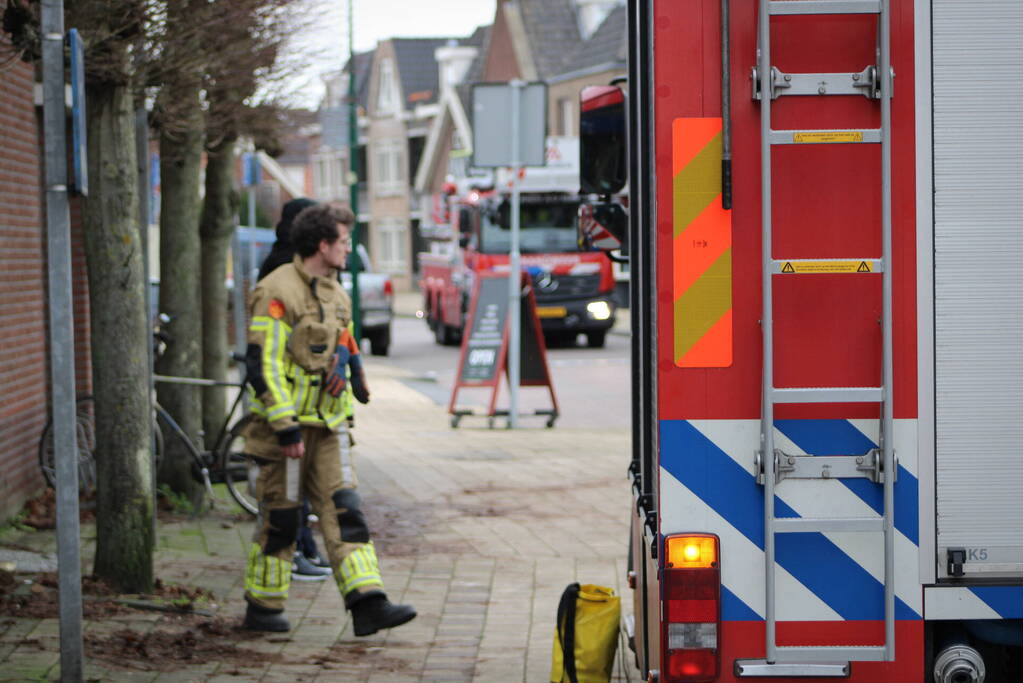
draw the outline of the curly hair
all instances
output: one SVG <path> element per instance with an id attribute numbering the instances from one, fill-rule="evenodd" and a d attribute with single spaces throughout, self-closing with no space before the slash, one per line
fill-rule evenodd
<path id="1" fill-rule="evenodd" d="M 315 254 L 318 250 L 321 241 L 325 240 L 329 243 L 333 243 L 340 238 L 338 227 L 339 223 L 350 227 L 354 222 L 354 215 L 350 209 L 341 205 L 321 203 L 314 205 L 302 210 L 296 217 L 292 226 L 290 236 L 292 245 L 300 257 L 307 258 Z"/>

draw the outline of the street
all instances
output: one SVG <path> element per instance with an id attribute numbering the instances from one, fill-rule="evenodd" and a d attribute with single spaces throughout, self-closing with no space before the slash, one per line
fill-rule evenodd
<path id="1" fill-rule="evenodd" d="M 548 348 L 547 357 L 561 414 L 556 427 L 584 429 L 593 428 L 629 430 L 630 409 L 629 336 L 612 333 L 607 335 L 606 348 L 593 350 L 582 344 L 573 348 Z M 460 351 L 458 346 L 445 347 L 436 344 L 425 321 L 410 316 L 410 312 L 403 311 L 393 321 L 391 350 L 388 357 L 368 357 L 370 370 L 377 363 L 406 371 L 411 374 L 402 381 L 445 408 L 449 403 Z M 520 392 L 520 412 L 549 408 L 548 394 L 544 388 L 523 387 Z M 458 396 L 457 404 L 482 410 L 489 399 L 491 389 L 461 389 Z M 503 383 L 498 401 L 498 408 L 507 408 L 509 399 L 507 383 Z M 542 426 L 542 418 L 522 418 L 520 427 Z M 467 417 L 461 425 L 486 424 L 481 418 Z"/>

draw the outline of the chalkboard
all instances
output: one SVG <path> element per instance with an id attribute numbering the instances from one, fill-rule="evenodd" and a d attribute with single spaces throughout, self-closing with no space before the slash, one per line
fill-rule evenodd
<path id="1" fill-rule="evenodd" d="M 501 350 L 508 322 L 508 282 L 505 276 L 485 276 L 480 278 L 469 312 L 472 323 L 461 365 L 461 381 L 467 384 L 490 384 L 497 376 L 497 367 L 502 358 Z M 532 386 L 549 384 L 549 379 L 542 344 L 541 333 L 536 324 L 535 301 L 528 287 L 524 287 L 520 305 L 520 384 Z M 507 375 L 507 362 L 505 358 L 505 371 Z"/>
<path id="2" fill-rule="evenodd" d="M 541 347 L 542 341 L 542 331 L 537 328 L 537 320 L 535 298 L 531 291 L 523 296 L 521 304 L 520 347 L 520 385 L 534 386 L 548 384 L 550 381 L 544 351 Z"/>
<path id="3" fill-rule="evenodd" d="M 508 280 L 503 277 L 484 277 L 480 279 L 469 313 L 473 323 L 466 344 L 461 371 L 461 379 L 467 383 L 489 383 L 495 379 L 506 325 L 509 299 L 508 294 Z"/>

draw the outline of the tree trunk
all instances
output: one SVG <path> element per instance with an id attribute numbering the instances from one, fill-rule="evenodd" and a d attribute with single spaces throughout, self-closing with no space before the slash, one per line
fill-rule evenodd
<path id="1" fill-rule="evenodd" d="M 172 318 L 165 330 L 169 336 L 166 350 L 156 365 L 159 374 L 199 378 L 202 363 L 201 334 L 199 211 L 199 184 L 203 131 L 199 94 L 200 80 L 188 73 L 174 74 L 161 93 L 168 103 L 163 109 L 175 111 L 174 122 L 163 124 L 160 134 L 161 209 L 160 216 L 160 311 Z M 184 445 L 165 428 L 165 450 L 159 475 L 160 481 L 188 498 L 197 510 L 201 509 L 205 491 L 192 475 L 192 460 Z M 196 386 L 162 383 L 158 387 L 158 400 L 194 443 L 201 448 L 201 392 Z"/>
<path id="2" fill-rule="evenodd" d="M 203 377 L 222 381 L 226 381 L 231 347 L 228 337 L 228 293 L 225 285 L 227 260 L 230 243 L 235 227 L 237 196 L 234 187 L 235 139 L 229 138 L 208 150 L 205 183 L 206 191 L 200 228 L 202 261 L 202 319 Z M 203 425 L 210 448 L 224 422 L 227 402 L 227 391 L 224 386 L 203 389 Z M 242 287 L 241 274 L 235 273 L 235 286 Z"/>
<path id="3" fill-rule="evenodd" d="M 127 84 L 116 85 L 102 82 L 87 87 L 89 199 L 85 202 L 85 236 L 91 315 L 91 340 L 96 429 L 97 503 L 97 543 L 94 572 L 122 591 L 136 593 L 151 592 L 153 585 L 153 506 L 148 361 L 147 349 L 151 341 L 144 296 L 143 257 L 138 225 L 134 116 L 130 89 Z"/>

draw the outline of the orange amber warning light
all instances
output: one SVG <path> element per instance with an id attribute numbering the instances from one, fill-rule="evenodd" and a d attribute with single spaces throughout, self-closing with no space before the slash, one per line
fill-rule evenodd
<path id="1" fill-rule="evenodd" d="M 700 569 L 717 567 L 717 545 L 716 540 L 713 536 L 703 535 L 673 535 L 665 539 L 667 554 L 667 568 L 678 569 Z"/>

